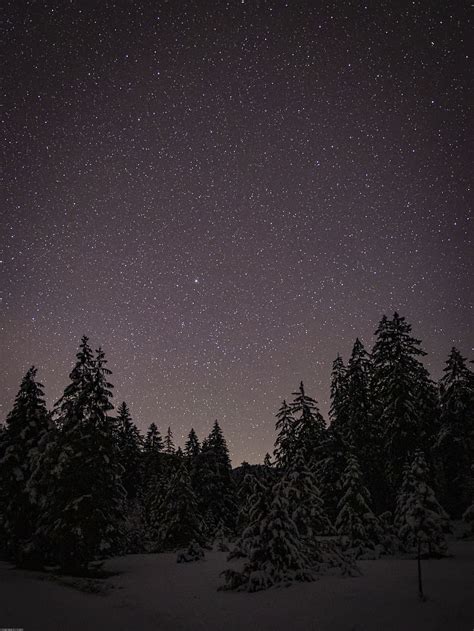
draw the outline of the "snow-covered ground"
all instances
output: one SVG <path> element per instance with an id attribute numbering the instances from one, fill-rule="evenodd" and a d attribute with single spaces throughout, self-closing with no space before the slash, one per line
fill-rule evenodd
<path id="1" fill-rule="evenodd" d="M 417 597 L 416 561 L 388 559 L 360 562 L 364 575 L 357 578 L 327 576 L 314 583 L 293 585 L 289 588 L 275 589 L 252 594 L 216 591 L 220 583 L 219 572 L 228 566 L 225 553 L 217 552 L 207 553 L 205 562 L 177 564 L 175 554 L 147 555 L 133 555 L 108 560 L 105 568 L 120 573 L 104 581 L 108 588 L 101 594 L 91 594 L 47 580 L 41 574 L 13 569 L 7 563 L 0 563 L 0 627 L 21 627 L 26 631 L 130 631 L 134 628 L 138 631 L 284 631 L 471 631 L 474 627 L 474 541 L 451 542 L 450 550 L 454 557 L 441 560 L 425 561 L 423 565 L 427 601 L 421 604 Z"/>

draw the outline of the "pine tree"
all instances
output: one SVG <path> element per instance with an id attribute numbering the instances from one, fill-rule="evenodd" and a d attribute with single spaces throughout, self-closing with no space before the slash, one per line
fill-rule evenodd
<path id="1" fill-rule="evenodd" d="M 255 517 L 251 514 L 257 504 L 257 500 L 264 499 L 264 494 L 260 491 L 267 487 L 268 483 L 266 479 L 259 480 L 255 475 L 254 471 L 249 468 L 248 472 L 244 476 L 240 484 L 237 492 L 238 508 L 236 523 L 236 531 L 238 535 L 237 541 L 228 558 L 240 558 L 246 555 L 245 546 L 248 538 L 243 538 L 243 534 L 253 521 Z"/>
<path id="2" fill-rule="evenodd" d="M 294 398 L 291 406 L 292 414 L 295 419 L 295 430 L 298 443 L 298 448 L 304 449 L 304 458 L 308 464 L 322 459 L 323 455 L 323 450 L 326 434 L 326 428 L 324 420 L 318 409 L 316 401 L 305 393 L 303 382 L 301 382 L 298 392 L 293 393 Z"/>
<path id="3" fill-rule="evenodd" d="M 154 479 L 157 477 L 161 477 L 163 473 L 163 464 L 162 460 L 163 448 L 163 441 L 160 433 L 155 423 L 151 423 L 147 431 L 143 444 L 142 467 L 142 487 L 144 488 L 150 483 L 155 484 Z"/>
<path id="4" fill-rule="evenodd" d="M 3 534 L 3 543 L 10 558 L 20 565 L 34 564 L 40 561 L 35 544 L 35 530 L 39 511 L 37 498 L 31 491 L 30 481 L 39 451 L 40 443 L 51 429 L 51 420 L 44 401 L 43 385 L 36 381 L 37 368 L 31 367 L 22 380 L 12 411 L 8 414 L 5 428 L 2 433 L 0 447 L 0 530 Z"/>
<path id="5" fill-rule="evenodd" d="M 164 439 L 164 453 L 170 455 L 175 453 L 175 447 L 173 439 L 173 435 L 170 427 L 168 427 L 167 432 Z"/>
<path id="6" fill-rule="evenodd" d="M 155 423 L 151 423 L 147 432 L 144 443 L 144 450 L 143 448 L 145 454 L 153 454 L 155 455 L 162 452 L 164 447 L 162 438 L 160 433 Z"/>
<path id="7" fill-rule="evenodd" d="M 343 478 L 343 494 L 338 505 L 339 512 L 336 519 L 335 526 L 338 533 L 342 536 L 345 549 L 351 552 L 355 558 L 373 558 L 381 551 L 376 549 L 382 537 L 381 529 L 377 519 L 370 508 L 371 497 L 368 490 L 364 485 L 361 470 L 356 456 L 351 449 L 348 454 L 346 467 Z"/>
<path id="8" fill-rule="evenodd" d="M 445 555 L 447 550 L 444 532 L 448 518 L 437 500 L 431 487 L 427 484 L 428 474 L 428 467 L 424 455 L 420 450 L 416 450 L 409 466 L 405 466 L 403 484 L 397 503 L 396 523 L 399 527 L 399 536 L 407 548 L 415 548 L 417 555 L 418 577 L 418 589 L 420 598 L 424 599 L 421 566 L 421 558 L 424 553 L 430 555 Z"/>
<path id="9" fill-rule="evenodd" d="M 284 399 L 276 416 L 277 420 L 276 425 L 276 430 L 278 434 L 275 443 L 274 455 L 275 459 L 275 463 L 278 468 L 285 468 L 289 465 L 293 458 L 296 450 L 297 441 L 296 428 L 296 424 L 290 407 Z"/>
<path id="10" fill-rule="evenodd" d="M 121 552 L 126 553 L 135 553 L 143 551 L 144 516 L 142 504 L 141 482 L 142 466 L 142 451 L 143 441 L 139 431 L 133 421 L 127 404 L 123 402 L 119 407 L 117 416 L 115 420 L 115 430 L 119 461 L 123 469 L 122 478 L 122 484 L 126 493 L 124 516 L 123 541 Z"/>
<path id="11" fill-rule="evenodd" d="M 159 518 L 160 526 L 158 532 L 158 543 L 159 549 L 174 549 L 187 546 L 193 541 L 201 545 L 204 545 L 203 526 L 203 520 L 198 510 L 197 499 L 192 488 L 191 481 L 185 460 L 171 479 L 163 500 L 161 514 Z"/>
<path id="12" fill-rule="evenodd" d="M 251 511 L 252 522 L 243 534 L 244 543 L 243 547 L 249 557 L 241 572 L 230 569 L 224 571 L 225 583 L 220 589 L 254 592 L 277 585 L 288 585 L 295 581 L 315 581 L 316 575 L 303 542 L 300 537 L 296 526 L 290 516 L 288 499 L 282 482 L 277 483 L 271 488 L 265 488 L 257 481 L 258 492 L 255 498 L 255 504 Z"/>
<path id="13" fill-rule="evenodd" d="M 296 455 L 294 462 L 286 471 L 282 479 L 282 490 L 288 500 L 290 516 L 295 524 L 300 538 L 305 541 L 314 558 L 318 558 L 316 535 L 329 535 L 334 533 L 334 529 L 327 515 L 315 475 L 307 466 L 301 450 Z"/>
<path id="14" fill-rule="evenodd" d="M 371 377 L 372 371 L 370 358 L 363 345 L 357 337 L 348 364 L 346 376 L 346 403 L 344 411 L 347 419 L 347 431 L 345 436 L 347 441 L 352 444 L 357 455 L 364 479 L 369 489 L 375 508 L 384 507 L 387 490 L 384 480 L 381 434 L 379 425 L 375 422 L 371 397 Z"/>
<path id="15" fill-rule="evenodd" d="M 48 457 L 55 460 L 50 465 L 49 493 L 44 503 L 38 531 L 40 537 L 51 544 L 54 557 L 64 570 L 78 572 L 86 571 L 89 562 L 110 553 L 116 548 L 119 538 L 125 493 L 120 481 L 123 471 L 118 461 L 114 424 L 107 413 L 113 408 L 110 400 L 112 387 L 108 380 L 109 373 L 103 351 L 99 349 L 94 360 L 85 336 L 81 342 L 76 364 L 70 376 L 71 380 L 56 408 L 60 426 L 54 450 L 48 452 Z"/>
<path id="16" fill-rule="evenodd" d="M 383 317 L 376 332 L 377 338 L 372 354 L 374 371 L 373 376 L 373 394 L 375 405 L 373 413 L 377 420 L 383 441 L 384 456 L 386 460 L 386 476 L 393 492 L 400 486 L 404 462 L 409 451 L 426 443 L 425 422 L 419 402 L 424 396 L 425 390 L 428 386 L 426 371 L 418 358 L 427 354 L 419 347 L 421 342 L 410 335 L 411 327 L 404 318 L 395 313 L 392 320 Z"/>
<path id="17" fill-rule="evenodd" d="M 156 539 L 156 532 L 158 527 L 157 520 L 167 484 L 166 469 L 163 459 L 163 441 L 160 433 L 155 423 L 151 423 L 145 437 L 143 448 L 143 454 L 141 482 L 141 501 L 143 508 L 143 517 L 147 534 L 145 538 L 150 540 L 154 543 Z"/>
<path id="18" fill-rule="evenodd" d="M 397 500 L 395 523 L 398 529 L 400 538 L 407 549 L 416 548 L 420 554 L 424 552 L 431 556 L 445 555 L 447 549 L 444 532 L 447 528 L 449 518 L 437 500 L 432 488 L 428 485 L 429 469 L 422 451 L 416 450 L 408 465 L 405 466 L 402 485 Z"/>
<path id="19" fill-rule="evenodd" d="M 124 469 L 123 473 L 122 482 L 127 494 L 128 500 L 133 500 L 137 497 L 139 482 L 139 474 L 142 452 L 142 439 L 139 431 L 133 421 L 128 407 L 126 403 L 122 402 L 118 409 L 118 414 L 116 419 L 117 437 L 117 443 L 121 465 Z"/>
<path id="20" fill-rule="evenodd" d="M 331 428 L 339 433 L 343 437 L 347 438 L 347 406 L 346 369 L 342 357 L 338 354 L 333 363 L 331 378 L 331 405 L 329 414 L 331 421 Z"/>
<path id="21" fill-rule="evenodd" d="M 185 444 L 185 448 L 184 452 L 186 456 L 192 460 L 196 459 L 199 455 L 201 451 L 201 447 L 195 429 L 191 428 L 188 438 Z"/>
<path id="22" fill-rule="evenodd" d="M 317 461 L 313 467 L 319 489 L 325 506 L 331 521 L 334 522 L 338 513 L 338 501 L 342 492 L 342 480 L 346 464 L 348 445 L 338 430 L 331 425 L 327 428 L 324 444 L 324 457 Z"/>
<path id="23" fill-rule="evenodd" d="M 372 442 L 371 449 L 373 449 L 373 442 L 375 437 L 372 436 L 372 429 L 370 419 L 370 385 L 371 373 L 369 356 L 360 340 L 357 338 L 354 344 L 348 366 L 346 376 L 346 392 L 347 402 L 345 409 L 348 419 L 348 423 L 350 430 L 349 439 L 353 444 L 356 451 L 359 455 L 367 448 L 367 444 Z"/>
<path id="24" fill-rule="evenodd" d="M 197 462 L 196 484 L 199 494 L 199 503 L 202 514 L 206 516 L 207 525 L 217 525 L 221 520 L 227 528 L 231 529 L 235 528 L 235 520 L 237 509 L 234 498 L 234 486 L 231 474 L 231 466 L 227 444 L 219 424 L 215 420 L 211 433 L 203 442 L 201 453 Z"/>
<path id="25" fill-rule="evenodd" d="M 445 491 L 444 496 L 444 504 L 453 518 L 459 518 L 469 504 L 474 491 L 471 472 L 471 466 L 474 462 L 474 385 L 473 374 L 469 369 L 464 358 L 457 349 L 453 347 L 449 356 L 440 385 L 440 405 L 441 411 L 440 428 L 436 443 L 436 449 L 443 465 Z"/>

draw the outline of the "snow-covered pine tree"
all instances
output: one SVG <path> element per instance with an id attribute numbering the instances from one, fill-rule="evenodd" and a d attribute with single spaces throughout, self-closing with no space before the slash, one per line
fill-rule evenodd
<path id="1" fill-rule="evenodd" d="M 290 407 L 284 399 L 282 404 L 276 415 L 277 420 L 276 425 L 277 437 L 275 443 L 274 455 L 276 468 L 286 468 L 291 462 L 296 451 L 297 445 L 296 424 Z"/>
<path id="2" fill-rule="evenodd" d="M 306 544 L 315 560 L 320 560 L 316 537 L 318 535 L 330 535 L 334 533 L 334 528 L 327 514 L 317 483 L 316 477 L 306 464 L 302 450 L 298 450 L 294 460 L 285 472 L 282 479 L 282 491 L 288 500 L 289 513 L 297 528 L 299 536 Z"/>
<path id="3" fill-rule="evenodd" d="M 186 563 L 199 561 L 204 560 L 205 556 L 204 550 L 200 544 L 193 540 L 186 549 L 179 550 L 177 554 L 177 563 Z"/>
<path id="4" fill-rule="evenodd" d="M 468 506 L 474 493 L 471 466 L 474 462 L 474 375 L 467 365 L 466 360 L 457 349 L 453 347 L 445 367 L 443 376 L 440 383 L 440 404 L 441 412 L 439 433 L 436 442 L 436 450 L 442 462 L 444 477 L 444 484 L 443 503 L 453 518 L 459 518 Z"/>
<path id="5" fill-rule="evenodd" d="M 245 549 L 247 538 L 242 537 L 245 531 L 253 521 L 252 512 L 260 499 L 264 498 L 263 490 L 267 485 L 267 480 L 264 478 L 259 482 L 255 475 L 253 470 L 249 469 L 245 474 L 238 488 L 237 495 L 238 510 L 236 522 L 236 530 L 238 537 L 233 549 L 228 558 L 239 558 L 247 555 Z"/>
<path id="6" fill-rule="evenodd" d="M 171 550 L 188 546 L 193 540 L 200 545 L 204 545 L 203 521 L 198 509 L 197 500 L 193 490 L 186 462 L 183 460 L 180 467 L 171 478 L 161 506 L 161 513 L 158 520 L 159 524 L 157 543 L 157 549 Z"/>
<path id="7" fill-rule="evenodd" d="M 333 524 L 338 514 L 338 500 L 342 492 L 342 480 L 347 458 L 347 444 L 339 431 L 330 424 L 326 432 L 324 444 L 324 457 L 316 462 L 313 468 L 320 491 L 329 517 Z"/>
<path id="8" fill-rule="evenodd" d="M 39 552 L 35 543 L 35 532 L 39 509 L 37 499 L 31 492 L 29 484 L 39 453 L 39 446 L 44 437 L 51 429 L 51 419 L 46 407 L 44 399 L 43 385 L 36 380 L 37 368 L 31 367 L 22 380 L 13 408 L 7 417 L 6 426 L 2 433 L 0 445 L 0 532 L 2 533 L 3 545 L 8 556 L 19 565 L 34 565 L 40 562 Z"/>
<path id="9" fill-rule="evenodd" d="M 48 495 L 44 502 L 38 530 L 40 536 L 50 542 L 54 558 L 65 571 L 85 572 L 90 561 L 110 554 L 116 547 L 120 532 L 125 492 L 121 483 L 122 468 L 119 464 L 113 422 L 107 414 L 113 408 L 110 400 L 112 387 L 108 380 L 109 373 L 103 351 L 99 349 L 94 360 L 87 337 L 83 337 L 75 366 L 70 376 L 71 381 L 57 405 L 56 412 L 60 425 L 60 430 L 54 450 L 49 452 L 49 457 L 54 456 L 54 465 L 51 469 Z"/>
<path id="10" fill-rule="evenodd" d="M 372 395 L 374 403 L 373 415 L 379 427 L 383 440 L 382 446 L 386 464 L 386 475 L 393 497 L 401 482 L 404 462 L 409 451 L 426 444 L 425 426 L 426 422 L 419 401 L 424 398 L 425 389 L 428 385 L 426 378 L 426 371 L 418 358 L 426 354 L 420 347 L 420 341 L 411 336 L 411 327 L 404 318 L 395 313 L 392 320 L 383 317 L 376 331 L 377 339 L 372 352 L 373 368 Z M 387 508 L 392 508 L 389 496 Z"/>
<path id="11" fill-rule="evenodd" d="M 325 422 L 317 406 L 317 402 L 305 393 L 303 382 L 300 382 L 300 386 L 298 392 L 293 393 L 294 398 L 291 404 L 292 415 L 295 419 L 295 429 L 298 445 L 298 449 L 303 449 L 306 462 L 310 466 L 324 457 L 324 446 L 326 435 L 326 427 Z"/>
<path id="12" fill-rule="evenodd" d="M 307 550 L 289 513 L 289 505 L 283 481 L 276 483 L 271 489 L 260 488 L 260 497 L 256 497 L 256 503 L 251 512 L 252 522 L 243 534 L 244 543 L 243 547 L 248 557 L 241 572 L 229 568 L 223 572 L 225 584 L 219 589 L 255 592 L 277 585 L 288 585 L 296 581 L 315 581 L 316 574 Z"/>
<path id="13" fill-rule="evenodd" d="M 229 539 L 231 538 L 232 534 L 225 526 L 221 520 L 217 525 L 215 529 L 214 539 L 213 542 L 216 547 L 217 545 L 217 550 L 223 552 L 229 552 Z"/>
<path id="14" fill-rule="evenodd" d="M 425 554 L 429 556 L 443 556 L 448 551 L 444 533 L 447 529 L 449 517 L 441 506 L 428 482 L 429 478 L 429 469 L 424 455 L 421 450 L 416 450 L 404 469 L 403 482 L 397 500 L 395 523 L 398 529 L 398 534 L 406 549 L 416 549 L 420 555 Z"/>
<path id="15" fill-rule="evenodd" d="M 382 537 L 381 527 L 370 506 L 371 500 L 369 491 L 364 485 L 362 474 L 357 458 L 352 449 L 350 449 L 347 456 L 347 463 L 343 478 L 343 493 L 338 505 L 339 510 L 335 524 L 337 532 L 341 535 L 344 548 L 355 558 L 373 558 L 378 556 L 382 551 L 380 544 Z"/>
<path id="16" fill-rule="evenodd" d="M 116 420 L 117 443 L 121 465 L 124 469 L 123 473 L 122 482 L 127 494 L 128 500 L 134 500 L 138 492 L 140 467 L 142 455 L 142 445 L 143 441 L 139 431 L 133 421 L 128 407 L 126 403 L 122 402 L 118 409 Z"/>

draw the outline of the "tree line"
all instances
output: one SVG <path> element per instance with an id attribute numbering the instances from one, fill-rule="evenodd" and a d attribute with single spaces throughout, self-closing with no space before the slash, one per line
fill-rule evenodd
<path id="1" fill-rule="evenodd" d="M 440 382 L 435 384 L 421 361 L 425 354 L 406 320 L 395 312 L 392 318 L 383 317 L 376 331 L 376 340 L 370 354 L 357 338 L 346 366 L 339 355 L 332 366 L 330 424 L 326 422 L 302 382 L 290 401 L 283 401 L 276 415 L 276 438 L 273 459 L 267 454 L 262 465 L 243 464 L 233 471 L 225 438 L 217 420 L 202 444 L 192 428 L 183 448 L 175 446 L 170 427 L 163 436 L 154 422 L 142 437 L 125 402 L 113 413 L 111 376 L 102 348 L 93 353 L 87 337 L 83 337 L 64 394 L 49 412 L 34 366 L 24 376 L 12 409 L 0 431 L 0 532 L 4 554 L 17 564 L 30 567 L 58 566 L 63 572 L 86 573 L 92 562 L 117 554 L 183 549 L 178 560 L 202 559 L 204 549 L 213 543 L 229 551 L 229 558 L 245 557 L 243 569 L 225 571 L 223 589 L 255 590 L 295 580 L 312 580 L 328 567 L 337 566 L 349 574 L 357 571 L 356 559 L 410 551 L 437 556 L 445 554 L 449 520 L 463 518 L 473 527 L 474 375 L 461 353 L 453 347 Z"/>

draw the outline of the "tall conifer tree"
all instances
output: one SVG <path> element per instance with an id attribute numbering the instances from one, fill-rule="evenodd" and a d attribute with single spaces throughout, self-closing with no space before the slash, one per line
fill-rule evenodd
<path id="1" fill-rule="evenodd" d="M 22 380 L 12 411 L 8 414 L 6 425 L 0 441 L 0 530 L 3 534 L 4 545 L 9 556 L 18 564 L 26 564 L 39 562 L 38 553 L 35 546 L 35 531 L 39 513 L 38 499 L 32 491 L 30 481 L 39 453 L 40 442 L 51 429 L 51 420 L 44 401 L 43 385 L 36 380 L 37 368 L 31 367 Z"/>
<path id="2" fill-rule="evenodd" d="M 324 444 L 326 436 L 326 426 L 324 420 L 317 407 L 317 403 L 313 398 L 306 394 L 303 383 L 301 382 L 298 392 L 293 393 L 294 398 L 291 405 L 292 414 L 295 418 L 295 429 L 298 442 L 298 447 L 303 449 L 304 457 L 307 463 L 311 464 L 316 462 L 324 457 Z"/>
<path id="3" fill-rule="evenodd" d="M 122 402 L 118 409 L 118 414 L 116 420 L 117 444 L 119 452 L 120 462 L 123 468 L 123 485 L 127 493 L 127 497 L 131 500 L 135 499 L 138 492 L 140 468 L 142 453 L 142 438 L 138 429 L 133 421 L 128 407 L 126 403 Z"/>
<path id="4" fill-rule="evenodd" d="M 90 561 L 110 554 L 118 543 L 125 495 L 121 480 L 123 470 L 118 461 L 114 423 L 107 414 L 113 407 L 110 400 L 112 386 L 108 381 L 109 373 L 103 351 L 99 349 L 94 360 L 87 338 L 83 336 L 75 367 L 70 376 L 71 380 L 57 406 L 57 413 L 61 427 L 54 450 L 49 456 L 54 455 L 55 461 L 50 469 L 49 492 L 43 507 L 39 530 L 41 536 L 51 544 L 55 560 L 67 571 L 85 572 Z"/>
<path id="5" fill-rule="evenodd" d="M 275 443 L 274 453 L 276 466 L 279 468 L 285 468 L 289 466 L 295 455 L 298 444 L 296 430 L 296 425 L 291 408 L 287 403 L 284 399 L 276 417 L 277 418 L 276 425 L 277 437 Z"/>
<path id="6" fill-rule="evenodd" d="M 440 427 L 436 442 L 436 449 L 442 463 L 444 475 L 444 503 L 453 518 L 459 518 L 470 502 L 474 492 L 474 487 L 471 467 L 474 463 L 474 376 L 467 366 L 465 359 L 457 349 L 453 347 L 445 367 L 443 376 L 440 383 Z"/>
<path id="7" fill-rule="evenodd" d="M 411 336 L 411 327 L 404 318 L 395 313 L 392 320 L 383 317 L 376 332 L 377 338 L 372 354 L 373 364 L 373 380 L 372 395 L 374 399 L 373 413 L 378 424 L 383 443 L 383 449 L 386 462 L 386 476 L 393 492 L 398 488 L 401 482 L 404 463 L 408 453 L 417 447 L 426 446 L 425 421 L 418 401 L 425 395 L 426 371 L 418 358 L 426 354 L 420 347 L 420 341 Z"/>

